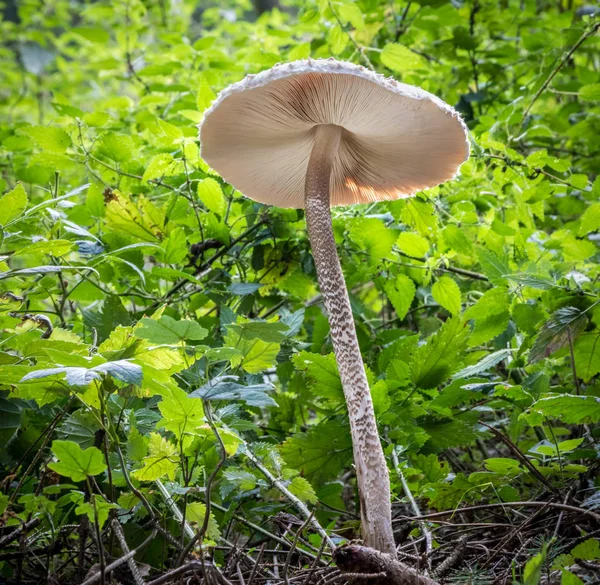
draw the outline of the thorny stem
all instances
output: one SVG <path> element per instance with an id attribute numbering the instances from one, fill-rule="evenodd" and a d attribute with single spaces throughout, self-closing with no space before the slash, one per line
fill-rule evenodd
<path id="1" fill-rule="evenodd" d="M 361 512 L 363 538 L 367 546 L 396 558 L 396 553 L 391 520 L 391 502 L 389 474 L 377 428 L 373 404 L 356 334 L 352 311 L 334 239 L 330 209 L 330 184 L 331 172 L 342 134 L 342 128 L 335 125 L 321 125 L 316 127 L 313 148 L 308 164 L 305 186 L 305 208 L 308 232 L 320 287 L 329 321 L 332 340 L 348 409 L 352 438 Z"/>

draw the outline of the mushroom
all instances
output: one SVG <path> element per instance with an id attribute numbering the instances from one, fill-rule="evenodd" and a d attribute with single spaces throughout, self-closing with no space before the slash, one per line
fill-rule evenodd
<path id="1" fill-rule="evenodd" d="M 280 65 L 256 75 L 251 75 L 223 90 L 207 111 L 200 127 L 201 154 L 205 161 L 240 192 L 256 201 L 275 206 L 305 209 L 309 237 L 348 410 L 360 502 L 363 538 L 367 546 L 397 557 L 392 528 L 389 474 L 376 423 L 372 400 L 358 343 L 350 304 L 332 230 L 331 206 L 367 203 L 409 197 L 416 192 L 451 179 L 470 154 L 466 127 L 455 110 L 435 96 L 419 88 L 394 81 L 353 64 L 329 59 L 299 61 Z"/>

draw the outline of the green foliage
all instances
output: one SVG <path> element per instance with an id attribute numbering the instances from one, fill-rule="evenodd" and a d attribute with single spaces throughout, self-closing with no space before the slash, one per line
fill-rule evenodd
<path id="1" fill-rule="evenodd" d="M 89 447 L 83 451 L 77 443 L 70 441 L 55 440 L 52 444 L 52 452 L 58 458 L 58 462 L 49 464 L 49 467 L 61 475 L 70 478 L 74 481 L 82 481 L 91 476 L 97 475 L 105 471 L 107 467 L 102 454 L 96 447 Z"/>
<path id="2" fill-rule="evenodd" d="M 400 447 L 409 485 L 422 508 L 451 509 L 464 504 L 566 497 L 595 500 L 600 412 L 600 177 L 599 20 L 580 2 L 317 0 L 288 0 L 259 16 L 250 2 L 86 2 L 16 2 L 17 22 L 1 21 L 0 164 L 0 510 L 9 525 L 38 519 L 43 538 L 85 518 L 102 529 L 116 516 L 130 535 L 148 530 L 148 507 L 179 542 L 183 524 L 174 509 L 196 528 L 204 524 L 208 491 L 213 503 L 204 540 L 254 543 L 252 531 L 232 520 L 233 509 L 259 526 L 290 503 L 273 484 L 272 477 L 312 509 L 321 524 L 350 536 L 358 506 L 353 480 L 352 449 L 341 383 L 320 298 L 302 210 L 269 208 L 247 199 L 202 161 L 196 126 L 221 88 L 282 61 L 336 56 L 428 90 L 459 109 L 469 129 L 471 157 L 455 179 L 410 198 L 333 210 L 334 229 L 386 455 L 393 473 L 392 447 Z M 538 583 L 547 563 L 554 563 L 566 585 L 582 582 L 570 569 L 576 560 L 597 561 L 598 542 L 593 539 L 562 549 L 564 564 L 539 545 L 513 575 L 523 583 Z M 150 564 L 161 555 L 179 556 L 171 543 L 160 539 L 144 560 Z M 12 565 L 0 560 L 0 579 L 15 580 Z M 400 481 L 391 482 L 395 501 L 405 496 Z M 500 431 L 515 449 L 490 434 L 489 426 Z M 35 559 L 56 554 L 50 548 L 37 551 Z M 168 485 L 167 499 L 156 481 Z"/>

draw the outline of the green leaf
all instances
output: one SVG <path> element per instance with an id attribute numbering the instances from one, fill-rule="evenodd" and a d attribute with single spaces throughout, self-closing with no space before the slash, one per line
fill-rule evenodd
<path id="1" fill-rule="evenodd" d="M 580 219 L 579 235 L 583 236 L 600 229 L 600 203 L 594 203 L 587 207 Z"/>
<path id="2" fill-rule="evenodd" d="M 561 585 L 584 585 L 584 583 L 578 576 L 571 572 L 565 569 L 563 569 L 561 573 Z"/>
<path id="3" fill-rule="evenodd" d="M 319 500 L 311 484 L 303 477 L 295 477 L 288 486 L 289 491 L 305 503 L 314 504 Z"/>
<path id="4" fill-rule="evenodd" d="M 506 256 L 500 256 L 489 250 L 480 247 L 477 249 L 477 253 L 483 272 L 489 278 L 492 283 L 501 285 L 507 283 L 505 277 L 512 272 L 509 265 Z"/>
<path id="5" fill-rule="evenodd" d="M 585 382 L 589 382 L 596 374 L 600 373 L 600 332 L 596 331 L 588 334 L 581 335 L 577 340 L 574 346 L 574 354 L 577 373 Z"/>
<path id="6" fill-rule="evenodd" d="M 400 273 L 393 279 L 387 280 L 384 286 L 385 293 L 392 304 L 399 319 L 404 319 L 408 312 L 416 294 L 416 288 L 414 282 L 407 275 Z"/>
<path id="7" fill-rule="evenodd" d="M 55 440 L 52 444 L 52 451 L 59 461 L 47 465 L 59 474 L 70 478 L 74 481 L 83 481 L 89 476 L 94 476 L 104 472 L 107 468 L 102 452 L 95 447 L 90 447 L 84 450 L 76 443 L 72 441 Z"/>
<path id="8" fill-rule="evenodd" d="M 280 450 L 284 459 L 289 466 L 301 472 L 304 477 L 317 484 L 334 477 L 352 460 L 352 446 L 349 428 L 346 424 L 334 420 L 321 423 L 304 433 L 299 433 L 287 438 L 281 446 Z"/>
<path id="9" fill-rule="evenodd" d="M 585 328 L 587 321 L 587 317 L 584 312 L 577 308 L 568 306 L 557 310 L 552 315 L 549 320 L 545 322 L 536 338 L 535 342 L 530 351 L 529 358 L 529 363 L 534 363 L 553 354 L 569 344 L 570 340 L 573 343 Z M 586 344 L 581 353 L 582 356 L 587 356 L 590 348 Z M 588 371 L 592 366 L 588 364 Z"/>
<path id="10" fill-rule="evenodd" d="M 523 585 L 538 585 L 540 582 L 543 568 L 546 561 L 547 553 L 547 544 L 544 542 L 541 552 L 534 556 L 526 563 L 523 576 Z"/>
<path id="11" fill-rule="evenodd" d="M 334 354 L 322 355 L 303 351 L 292 356 L 292 362 L 297 369 L 304 372 L 306 377 L 309 381 L 311 391 L 317 396 L 336 401 L 341 401 L 343 398 L 343 389 Z"/>
<path id="12" fill-rule="evenodd" d="M 198 110 L 202 112 L 208 108 L 216 97 L 216 95 L 210 86 L 208 82 L 203 75 L 200 79 L 196 96 L 196 105 Z"/>
<path id="13" fill-rule="evenodd" d="M 143 459 L 143 467 L 133 472 L 132 475 L 137 479 L 141 481 L 154 481 L 165 477 L 172 481 L 175 477 L 175 473 L 178 466 L 178 452 L 177 447 L 166 440 L 157 433 L 151 433 L 148 445 L 149 455 Z"/>
<path id="14" fill-rule="evenodd" d="M 159 320 L 148 318 L 143 318 L 140 322 L 143 327 L 138 327 L 135 331 L 135 335 L 140 338 L 149 340 L 153 343 L 173 345 L 178 344 L 186 340 L 198 341 L 203 339 L 208 335 L 208 331 L 202 327 L 195 321 L 184 319 L 178 321 L 166 315 L 162 315 Z"/>
<path id="15" fill-rule="evenodd" d="M 424 238 L 418 234 L 409 232 L 402 232 L 397 240 L 397 245 L 399 249 L 407 255 L 414 258 L 420 258 L 425 256 L 429 250 L 429 242 Z"/>
<path id="16" fill-rule="evenodd" d="M 197 189 L 198 198 L 200 199 L 207 209 L 220 215 L 223 215 L 226 207 L 225 199 L 221 188 L 218 182 L 214 179 L 210 178 L 206 178 L 198 182 Z"/>
<path id="17" fill-rule="evenodd" d="M 204 520 L 206 513 L 206 506 L 200 502 L 194 502 L 188 504 L 186 508 L 186 514 L 189 521 L 195 524 L 199 527 L 203 525 Z M 216 541 L 220 538 L 221 533 L 217 522 L 211 511 L 209 518 L 206 536 L 211 539 Z"/>
<path id="18" fill-rule="evenodd" d="M 542 398 L 534 403 L 531 408 L 534 412 L 538 412 L 550 418 L 557 419 L 569 424 L 596 423 L 600 418 L 600 398 L 593 396 L 583 396 L 566 394 Z"/>
<path id="19" fill-rule="evenodd" d="M 437 280 L 432 287 L 432 294 L 435 301 L 454 315 L 460 313 L 461 305 L 461 295 L 459 287 L 451 277 L 447 276 L 443 276 Z"/>
<path id="20" fill-rule="evenodd" d="M 27 135 L 34 139 L 38 146 L 46 151 L 57 153 L 64 153 L 71 144 L 71 138 L 62 128 L 51 126 L 31 126 L 20 129 L 22 133 Z"/>
<path id="21" fill-rule="evenodd" d="M 467 329 L 459 318 L 455 317 L 450 319 L 432 336 L 428 339 L 426 344 L 419 347 L 414 352 L 411 364 L 412 381 L 418 388 L 427 389 L 437 388 L 453 374 L 460 366 L 460 358 L 465 347 L 469 333 Z"/>
<path id="22" fill-rule="evenodd" d="M 596 539 L 590 538 L 576 546 L 570 551 L 570 555 L 575 558 L 590 561 L 600 559 L 600 542 Z"/>
<path id="23" fill-rule="evenodd" d="M 0 226 L 5 226 L 22 215 L 26 208 L 28 203 L 28 198 L 21 182 L 14 189 L 0 197 Z"/>
<path id="24" fill-rule="evenodd" d="M 202 424 L 204 413 L 201 398 L 194 397 L 190 396 L 180 388 L 174 387 L 163 395 L 162 400 L 159 404 L 158 407 L 163 417 L 161 424 L 166 430 L 173 432 L 178 439 L 182 438 L 185 433 L 189 433 L 193 431 Z"/>
<path id="25" fill-rule="evenodd" d="M 582 86 L 579 90 L 579 97 L 584 100 L 593 101 L 600 101 L 600 83 L 592 84 Z"/>
<path id="26" fill-rule="evenodd" d="M 397 43 L 387 43 L 384 47 L 381 53 L 381 62 L 387 67 L 393 71 L 402 73 L 422 68 L 426 62 L 422 57 L 416 54 L 406 47 Z"/>

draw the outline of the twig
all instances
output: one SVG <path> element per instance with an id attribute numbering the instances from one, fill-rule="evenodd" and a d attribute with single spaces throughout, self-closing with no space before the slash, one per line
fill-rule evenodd
<path id="1" fill-rule="evenodd" d="M 488 429 L 498 438 L 507 445 L 507 446 L 520 462 L 528 468 L 528 469 L 536 478 L 553 492 L 556 493 L 556 489 L 539 471 L 527 458 L 517 446 L 512 442 L 510 438 L 500 431 L 492 426 L 480 421 L 480 424 Z"/>
<path id="2" fill-rule="evenodd" d="M 407 497 L 416 516 L 421 516 L 421 512 L 413 496 L 400 466 L 397 451 L 397 447 L 393 444 L 392 453 L 392 461 L 396 472 L 402 484 L 404 492 Z M 425 521 L 419 521 L 419 525 L 424 536 L 426 545 L 426 561 L 427 565 L 431 570 L 431 554 L 433 550 L 432 536 Z"/>
<path id="3" fill-rule="evenodd" d="M 258 459 L 249 449 L 247 445 L 244 445 L 244 452 L 248 458 L 269 480 L 296 508 L 306 519 L 310 518 L 312 514 L 304 504 L 293 494 L 288 490 L 286 486 L 271 473 Z M 336 546 L 327 533 L 321 526 L 316 518 L 313 517 L 311 521 L 312 525 L 317 531 L 327 542 L 330 548 L 334 550 Z"/>
<path id="4" fill-rule="evenodd" d="M 106 566 L 103 571 L 99 571 L 83 582 L 81 585 L 93 585 L 109 573 L 126 563 L 131 559 L 133 559 L 135 555 L 146 547 L 155 537 L 157 531 L 153 530 L 151 534 L 137 547 L 118 559 Z"/>
<path id="5" fill-rule="evenodd" d="M 291 546 L 286 557 L 286 560 L 283 569 L 283 574 L 286 585 L 289 585 L 288 571 L 292 556 L 293 553 L 297 546 L 298 540 L 300 536 L 303 531 L 311 521 L 314 513 L 312 510 L 309 516 L 296 532 Z"/>
<path id="6" fill-rule="evenodd" d="M 184 530 L 187 536 L 191 539 L 193 539 L 195 535 L 194 529 L 190 526 L 188 522 L 184 522 L 184 518 L 181 511 L 168 492 L 161 480 L 156 480 L 155 483 L 159 489 L 169 508 L 178 522 L 180 524 L 184 523 Z"/>
<path id="7" fill-rule="evenodd" d="M 40 518 L 34 518 L 29 521 L 23 524 L 11 532 L 0 539 L 0 548 L 5 546 L 23 534 L 40 524 L 41 520 Z"/>
<path id="8" fill-rule="evenodd" d="M 333 6 L 331 0 L 328 0 L 328 5 L 336 20 L 341 29 L 347 34 L 350 40 L 365 62 L 368 67 L 373 71 L 375 71 L 375 67 L 368 57 L 365 52 L 365 48 L 359 45 L 356 41 L 351 33 L 347 28 L 342 22 Z"/>
<path id="9" fill-rule="evenodd" d="M 590 37 L 596 33 L 600 27 L 600 22 L 597 22 L 588 30 L 582 34 L 582 35 L 569 51 L 565 54 L 542 85 L 538 90 L 527 108 L 526 108 L 521 121 L 515 135 L 519 135 L 521 129 L 531 109 L 539 97 L 546 89 L 554 77 L 567 62 L 578 48 Z"/>
<path id="10" fill-rule="evenodd" d="M 208 423 L 217 440 L 221 453 L 220 459 L 215 468 L 207 480 L 205 490 L 205 512 L 202 525 L 180 554 L 177 565 L 181 565 L 186 557 L 193 548 L 197 542 L 201 542 L 208 528 L 211 511 L 211 491 L 212 485 L 217 475 L 225 463 L 227 458 L 227 454 L 225 446 L 221 437 L 213 421 L 210 403 L 206 400 L 203 401 L 205 414 Z"/>
<path id="11" fill-rule="evenodd" d="M 175 578 L 180 576 L 191 571 L 203 569 L 203 563 L 199 561 L 192 561 L 171 571 L 149 582 L 147 585 L 162 585 L 171 581 Z"/>
<path id="12" fill-rule="evenodd" d="M 498 508 L 540 507 L 550 507 L 590 516 L 600 522 L 600 515 L 590 510 L 574 506 L 552 502 L 526 501 L 510 502 L 484 504 L 471 506 L 433 513 L 412 518 L 403 516 L 393 520 L 393 522 L 399 522 L 407 519 L 418 520 L 429 520 L 443 517 L 449 515 L 453 515 L 464 512 Z"/>
<path id="13" fill-rule="evenodd" d="M 123 552 L 126 555 L 130 553 L 122 528 L 118 520 L 115 518 L 112 522 L 112 526 Z M 127 561 L 127 563 L 136 585 L 145 585 L 144 581 L 141 575 L 134 559 L 131 556 Z"/>

